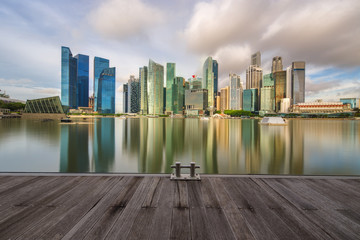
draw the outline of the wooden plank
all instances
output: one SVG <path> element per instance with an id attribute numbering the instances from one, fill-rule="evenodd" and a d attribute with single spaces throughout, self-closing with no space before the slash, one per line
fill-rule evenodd
<path id="1" fill-rule="evenodd" d="M 196 181 L 196 182 L 187 182 L 188 189 L 189 205 L 189 209 L 191 236 L 192 239 L 215 239 L 211 229 L 211 223 L 209 222 L 214 219 L 208 219 L 206 211 L 200 186 L 200 182 Z"/>
<path id="2" fill-rule="evenodd" d="M 149 235 L 149 239 L 158 240 L 166 240 L 170 238 L 171 221 L 172 215 L 172 209 L 174 200 L 175 190 L 175 186 L 172 181 L 168 178 L 161 178 L 161 188 L 159 197 L 155 203 L 153 201 L 153 206 L 156 207 L 155 215 L 151 224 L 151 228 Z"/>
<path id="3" fill-rule="evenodd" d="M 209 178 L 209 180 L 213 186 L 215 190 L 216 196 L 219 202 L 219 204 L 222 208 L 232 230 L 237 239 L 255 239 L 250 230 L 247 224 L 246 220 L 237 207 L 226 191 L 223 183 L 221 178 Z"/>
<path id="4" fill-rule="evenodd" d="M 39 177 L 25 178 L 20 178 L 2 186 L 2 189 L 0 189 L 0 197 L 2 197 L 2 198 L 8 195 L 9 194 L 13 194 L 13 193 L 18 191 L 29 186 L 29 185 L 33 185 L 37 183 L 39 181 L 43 180 L 43 177 L 41 177 L 37 176 Z"/>
<path id="5" fill-rule="evenodd" d="M 5 178 L 7 179 L 3 181 L 0 186 L 0 196 L 4 196 L 3 191 L 5 191 L 14 187 L 18 185 L 20 186 L 26 182 L 36 178 L 36 176 L 12 176 L 14 177 Z"/>
<path id="6" fill-rule="evenodd" d="M 149 187 L 155 179 L 151 177 L 144 177 L 142 181 L 133 196 L 131 200 L 122 213 L 119 217 L 115 222 L 109 233 L 107 234 L 106 239 L 126 239 L 137 216 L 146 197 L 149 191 Z"/>
<path id="7" fill-rule="evenodd" d="M 126 182 L 124 183 L 124 187 L 119 191 L 117 196 L 113 198 L 113 200 L 106 204 L 107 210 L 101 215 L 97 216 L 98 220 L 88 232 L 86 235 L 79 235 L 75 234 L 71 239 L 104 239 L 107 235 L 117 219 L 121 215 L 123 211 L 129 203 L 139 186 L 143 179 L 143 177 L 125 177 Z M 112 191 L 116 193 L 116 188 Z"/>
<path id="8" fill-rule="evenodd" d="M 100 179 L 100 177 L 81 177 L 80 179 L 81 183 L 76 186 L 65 192 L 57 198 L 53 199 L 53 197 L 51 202 L 43 202 L 46 206 L 50 206 L 54 207 L 53 211 L 52 211 L 47 215 L 31 227 L 32 230 L 25 233 L 18 238 L 21 239 L 39 239 L 40 236 L 46 233 L 48 229 L 58 224 L 59 221 L 80 202 L 81 202 L 86 194 L 90 194 L 96 189 L 97 183 Z M 29 225 L 20 222 L 19 225 Z M 28 219 L 25 220 L 28 221 Z"/>
<path id="9" fill-rule="evenodd" d="M 174 207 L 172 213 L 171 225 L 170 238 L 173 239 L 190 239 L 191 235 L 189 217 L 188 193 L 186 182 L 182 181 L 174 181 L 171 183 L 175 185 L 174 200 Z"/>
<path id="10" fill-rule="evenodd" d="M 268 185 L 266 183 L 267 179 L 263 179 L 253 178 L 252 180 L 258 184 L 262 189 L 264 191 L 270 196 L 275 199 L 277 203 L 281 205 L 283 208 L 273 208 L 273 211 L 289 226 L 291 226 L 292 230 L 302 239 L 329 239 L 331 235 L 329 235 L 311 221 L 302 211 L 298 210 L 294 205 Z"/>
<path id="11" fill-rule="evenodd" d="M 201 182 L 201 194 L 203 198 L 206 209 L 206 213 L 208 217 L 210 225 L 211 235 L 213 235 L 215 239 L 235 239 L 235 236 L 224 213 L 215 193 L 213 187 L 210 182 L 208 178 L 203 178 Z"/>

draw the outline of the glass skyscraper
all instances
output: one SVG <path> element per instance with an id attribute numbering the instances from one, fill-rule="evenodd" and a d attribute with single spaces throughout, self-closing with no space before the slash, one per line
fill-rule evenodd
<path id="1" fill-rule="evenodd" d="M 292 100 L 292 104 L 303 103 L 305 102 L 305 62 L 293 62 L 292 65 Z"/>
<path id="2" fill-rule="evenodd" d="M 124 113 L 128 113 L 128 85 L 127 83 L 123 85 L 123 111 Z"/>
<path id="3" fill-rule="evenodd" d="M 184 100 L 185 95 L 184 78 L 180 77 L 176 77 L 172 86 L 173 92 L 173 113 L 178 114 L 182 114 L 182 113 L 184 106 L 185 101 Z"/>
<path id="4" fill-rule="evenodd" d="M 88 107 L 89 99 L 89 56 L 80 54 L 79 54 L 74 57 L 77 59 L 77 106 L 80 107 Z"/>
<path id="5" fill-rule="evenodd" d="M 140 68 L 140 77 L 139 75 L 140 81 L 141 100 L 140 103 L 140 113 L 143 114 L 148 114 L 148 101 L 147 84 L 147 80 L 148 70 L 147 66 L 143 66 L 145 67 Z"/>
<path id="6" fill-rule="evenodd" d="M 149 61 L 148 76 L 147 89 L 148 87 L 148 100 L 149 114 L 163 114 L 164 101 L 163 96 L 164 98 L 164 67 L 150 59 Z"/>
<path id="7" fill-rule="evenodd" d="M 102 71 L 98 80 L 98 84 L 97 111 L 100 113 L 107 113 L 111 114 L 115 113 L 115 74 L 116 70 L 114 66 L 113 68 L 107 68 Z"/>
<path id="8" fill-rule="evenodd" d="M 71 50 L 67 47 L 62 46 L 61 49 L 61 100 L 62 104 L 71 108 L 77 108 L 77 59 L 72 56 Z"/>
<path id="9" fill-rule="evenodd" d="M 208 57 L 205 62 L 203 66 L 203 76 L 202 80 L 203 80 L 202 88 L 208 90 L 208 104 L 209 108 L 214 108 L 215 104 L 214 103 L 215 97 L 214 92 L 215 94 L 215 84 L 214 79 L 215 75 L 213 67 L 214 67 L 214 62 L 212 58 L 213 57 Z M 216 65 L 217 67 L 217 62 Z"/>
<path id="10" fill-rule="evenodd" d="M 274 91 L 275 97 L 275 111 L 278 112 L 280 111 L 281 105 L 281 99 L 285 98 L 286 96 L 286 71 L 280 71 L 273 73 L 273 74 L 275 85 Z"/>
<path id="11" fill-rule="evenodd" d="M 174 91 L 173 86 L 175 79 L 175 71 L 176 67 L 175 63 L 167 63 L 166 68 L 166 110 L 168 112 L 173 111 L 174 113 L 174 96 L 175 92 Z"/>
<path id="12" fill-rule="evenodd" d="M 98 90 L 99 80 L 100 76 L 104 69 L 110 68 L 109 67 L 109 60 L 107 59 L 102 58 L 98 57 L 95 57 L 94 60 L 94 100 L 94 111 L 99 111 L 98 106 L 98 102 L 99 88 Z"/>
<path id="13" fill-rule="evenodd" d="M 140 84 L 139 79 L 136 79 L 134 75 L 131 75 L 129 80 L 128 81 L 128 108 L 130 113 L 138 113 L 140 110 L 140 99 L 141 101 L 140 92 Z"/>
<path id="14" fill-rule="evenodd" d="M 242 94 L 243 90 L 241 85 L 240 76 L 239 76 L 236 74 L 229 74 L 230 82 L 230 96 L 229 94 L 230 100 L 230 106 L 229 106 L 231 110 L 241 110 L 242 108 Z"/>
<path id="15" fill-rule="evenodd" d="M 243 110 L 253 112 L 258 111 L 258 90 L 255 88 L 251 88 L 253 89 L 245 89 L 243 92 Z"/>
<path id="16" fill-rule="evenodd" d="M 217 96 L 218 90 L 218 62 L 215 60 L 213 60 L 213 65 L 214 81 L 214 97 Z"/>

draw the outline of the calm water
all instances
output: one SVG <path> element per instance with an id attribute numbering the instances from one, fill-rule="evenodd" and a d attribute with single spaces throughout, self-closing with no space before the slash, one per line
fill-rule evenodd
<path id="1" fill-rule="evenodd" d="M 360 152 L 359 148 L 360 128 L 360 121 L 346 120 L 305 120 L 301 119 L 289 120 L 289 126 L 261 126 L 256 119 L 214 119 L 207 121 L 195 119 L 148 119 L 144 118 L 140 119 L 98 118 L 99 119 L 76 120 L 77 124 L 62 124 L 57 121 L 22 120 L 18 119 L 0 120 L 0 172 L 108 172 L 131 173 L 171 173 L 170 165 L 177 161 L 187 163 L 194 161 L 201 166 L 200 172 L 215 174 L 285 174 L 308 175 L 360 175 Z"/>

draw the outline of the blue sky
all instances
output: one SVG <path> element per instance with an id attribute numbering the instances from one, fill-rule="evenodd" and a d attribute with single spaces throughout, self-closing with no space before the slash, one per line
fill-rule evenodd
<path id="1" fill-rule="evenodd" d="M 220 88 L 228 85 L 228 77 L 230 72 L 239 74 L 245 84 L 245 70 L 250 62 L 250 54 L 261 50 L 264 74 L 270 73 L 271 59 L 275 56 L 282 56 L 284 68 L 290 65 L 292 61 L 306 61 L 306 101 L 313 101 L 319 98 L 326 100 L 337 100 L 341 97 L 360 97 L 360 13 L 360 1 L 354 0 L 334 1 L 330 0 L 279 0 L 275 1 L 261 0 L 248 1 L 242 0 L 222 0 L 202 1 L 184 0 L 166 1 L 134 0 L 130 1 L 118 0 L 89 1 L 81 0 L 77 1 L 1 0 L 0 9 L 0 89 L 6 91 L 11 97 L 23 100 L 49 96 L 60 95 L 60 46 L 69 46 L 75 56 L 79 53 L 89 55 L 92 69 L 94 55 L 110 59 L 110 65 L 117 68 L 117 111 L 120 111 L 122 86 L 132 74 L 138 75 L 138 68 L 148 64 L 149 58 L 164 65 L 168 62 L 175 62 L 177 75 L 187 78 L 194 74 L 200 75 L 203 62 L 207 56 L 211 56 L 219 62 Z M 91 68 L 90 75 L 90 91 L 92 91 L 93 72 Z"/>

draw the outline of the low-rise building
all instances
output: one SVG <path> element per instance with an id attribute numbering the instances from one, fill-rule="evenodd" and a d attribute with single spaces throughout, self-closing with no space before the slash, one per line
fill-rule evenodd
<path id="1" fill-rule="evenodd" d="M 300 103 L 293 105 L 292 110 L 292 112 L 297 113 L 337 113 L 351 111 L 351 105 L 349 104 L 345 104 L 341 102 L 324 102 L 320 101 L 318 102 L 304 103 Z"/>

